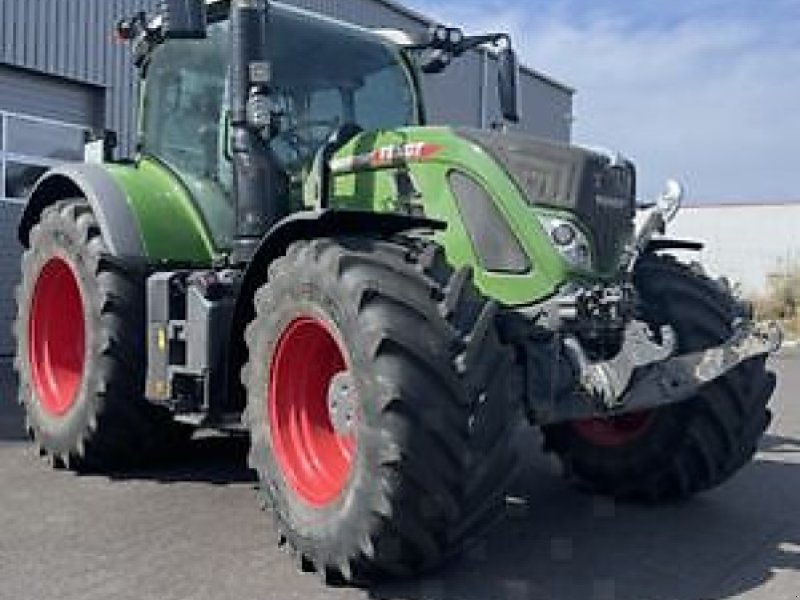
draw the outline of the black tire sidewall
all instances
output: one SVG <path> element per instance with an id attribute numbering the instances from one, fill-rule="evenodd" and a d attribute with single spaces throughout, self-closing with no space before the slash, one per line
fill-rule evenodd
<path id="1" fill-rule="evenodd" d="M 98 412 L 98 364 L 100 357 L 100 332 L 97 325 L 101 323 L 98 284 L 94 262 L 84 246 L 84 242 L 75 222 L 56 212 L 49 212 L 37 227 L 30 248 L 25 254 L 18 306 L 17 335 L 18 343 L 17 354 L 19 366 L 22 401 L 26 409 L 29 427 L 33 428 L 41 445 L 53 454 L 66 455 L 75 451 L 78 441 L 86 438 L 89 429 Z M 29 323 L 36 283 L 45 264 L 53 258 L 60 258 L 70 266 L 78 284 L 81 297 L 85 327 L 85 355 L 84 370 L 74 403 L 64 415 L 56 416 L 45 410 L 35 392 L 29 360 L 30 343 L 29 336 Z"/>
<path id="2" fill-rule="evenodd" d="M 569 437 L 569 445 L 573 447 L 576 455 L 587 461 L 616 468 L 626 464 L 630 470 L 622 469 L 625 479 L 643 474 L 654 466 L 670 459 L 668 449 L 679 445 L 695 412 L 692 403 L 705 402 L 709 390 L 707 385 L 702 393 L 685 402 L 649 410 L 649 422 L 640 435 L 628 442 L 614 446 L 598 445 L 578 431 L 571 422 L 548 428 L 555 432 L 557 437 Z M 655 270 L 653 277 L 663 277 L 664 258 L 656 255 L 644 257 L 636 268 L 635 281 L 642 305 L 647 309 L 642 316 L 656 331 L 660 325 L 667 325 L 673 328 L 677 337 L 677 353 L 682 354 L 721 343 L 726 336 L 698 336 L 691 330 L 691 324 L 681 321 L 681 315 L 676 315 L 668 282 L 658 282 L 666 287 L 666 293 L 658 293 L 658 284 L 654 290 L 648 280 L 647 269 Z M 672 277 L 686 277 L 685 273 L 679 271 L 668 273 Z"/>
<path id="3" fill-rule="evenodd" d="M 753 440 L 743 433 L 750 430 L 741 419 L 761 419 L 756 413 L 741 414 L 741 394 L 754 382 L 767 382 L 763 362 L 747 361 L 717 380 L 706 384 L 689 400 L 653 410 L 650 426 L 639 438 L 616 447 L 597 445 L 577 431 L 571 422 L 545 428 L 546 445 L 565 460 L 570 474 L 593 489 L 623 497 L 657 499 L 682 497 L 720 482 L 732 473 L 730 466 L 742 464 Z M 677 335 L 679 354 L 698 351 L 721 344 L 731 335 L 733 322 L 738 314 L 738 304 L 728 291 L 670 256 L 649 255 L 642 258 L 634 274 L 636 286 L 642 301 L 642 318 L 655 327 L 666 324 L 674 328 Z M 722 427 L 738 439 L 734 448 L 726 448 L 718 437 Z M 712 474 L 695 459 L 703 454 L 714 457 L 716 464 Z M 712 421 L 720 418 L 708 406 L 713 402 L 726 414 L 725 421 L 711 425 Z M 757 396 L 754 407 L 764 413 L 766 399 Z M 665 488 L 659 487 L 667 480 L 671 481 Z"/>
<path id="4" fill-rule="evenodd" d="M 364 526 L 364 512 L 378 496 L 380 481 L 375 475 L 380 469 L 380 443 L 368 425 L 377 422 L 378 413 L 376 405 L 362 400 L 379 396 L 378 383 L 369 376 L 366 352 L 368 340 L 364 339 L 357 323 L 357 315 L 351 300 L 334 278 L 319 272 L 315 276 L 322 278 L 323 285 L 314 277 L 283 276 L 270 281 L 268 295 L 253 325 L 255 335 L 248 386 L 252 390 L 263 390 L 263 401 L 249 403 L 248 409 L 252 435 L 263 438 L 263 444 L 254 444 L 254 451 L 264 452 L 257 460 L 268 467 L 268 493 L 272 507 L 297 535 L 303 545 L 315 554 L 352 554 Z M 309 316 L 326 324 L 346 354 L 346 360 L 355 380 L 360 401 L 357 436 L 357 448 L 345 488 L 337 499 L 322 507 L 312 507 L 302 500 L 287 482 L 274 456 L 267 404 L 270 363 L 280 337 L 290 323 L 300 316 Z"/>
<path id="5" fill-rule="evenodd" d="M 269 266 L 268 277 L 255 295 L 255 319 L 248 325 L 245 336 L 250 360 L 241 373 L 248 392 L 248 420 L 251 431 L 250 465 L 258 472 L 264 508 L 271 507 L 279 535 L 301 567 L 348 581 L 368 582 L 379 574 L 403 577 L 429 570 L 460 551 L 503 514 L 505 493 L 516 464 L 516 452 L 507 433 L 512 425 L 512 393 L 506 382 L 513 355 L 500 341 L 495 322 L 497 306 L 476 291 L 469 268 L 453 269 L 440 246 L 424 239 L 400 237 L 388 239 L 348 236 L 295 242 Z M 272 454 L 266 398 L 269 363 L 282 333 L 301 314 L 322 320 L 335 334 L 345 354 L 357 388 L 360 416 L 357 425 L 357 447 L 348 484 L 336 500 L 321 508 L 309 507 L 286 482 Z"/>

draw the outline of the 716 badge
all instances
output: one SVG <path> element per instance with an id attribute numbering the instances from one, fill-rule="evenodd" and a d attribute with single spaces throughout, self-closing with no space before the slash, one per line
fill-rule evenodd
<path id="1" fill-rule="evenodd" d="M 427 160 L 439 153 L 444 146 L 422 142 L 413 142 L 404 144 L 379 147 L 368 153 L 338 158 L 331 161 L 331 170 L 336 173 L 348 172 L 382 167 Z"/>

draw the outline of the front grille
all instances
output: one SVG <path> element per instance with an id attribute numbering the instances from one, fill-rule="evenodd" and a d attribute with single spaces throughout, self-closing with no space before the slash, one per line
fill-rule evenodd
<path id="1" fill-rule="evenodd" d="M 570 212 L 591 232 L 595 261 L 599 270 L 606 272 L 616 269 L 625 244 L 633 233 L 635 208 L 635 173 L 633 165 L 629 161 L 613 167 L 607 157 L 579 148 L 517 134 L 461 129 L 460 135 L 477 144 L 496 159 L 515 182 L 530 205 L 550 207 Z"/>
<path id="2" fill-rule="evenodd" d="M 609 271 L 617 267 L 625 245 L 633 233 L 635 209 L 634 176 L 633 166 L 629 163 L 618 166 L 610 166 L 607 158 L 594 155 L 586 162 L 580 194 L 576 205 L 575 212 L 579 219 L 587 225 L 592 232 L 598 266 L 602 271 Z"/>

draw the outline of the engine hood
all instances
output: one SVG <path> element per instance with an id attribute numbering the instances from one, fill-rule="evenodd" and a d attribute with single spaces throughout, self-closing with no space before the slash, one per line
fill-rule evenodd
<path id="1" fill-rule="evenodd" d="M 635 170 L 633 164 L 626 160 L 615 161 L 609 156 L 581 148 L 515 133 L 489 131 L 463 128 L 456 130 L 460 136 L 476 144 L 489 154 L 502 166 L 531 206 L 546 207 L 571 213 L 591 236 L 595 260 L 600 271 L 608 272 L 615 269 L 625 245 L 633 234 L 635 210 Z"/>

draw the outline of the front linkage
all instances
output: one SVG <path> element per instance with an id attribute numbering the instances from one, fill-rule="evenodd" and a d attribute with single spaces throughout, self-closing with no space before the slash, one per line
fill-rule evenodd
<path id="1" fill-rule="evenodd" d="M 746 317 L 746 309 L 730 323 L 730 335 L 716 346 L 680 353 L 676 330 L 668 323 L 656 327 L 637 317 L 644 309 L 632 281 L 639 259 L 663 247 L 668 240 L 653 240 L 656 233 L 664 234 L 666 223 L 675 215 L 682 193 L 678 185 L 671 182 L 668 191 L 657 203 L 623 258 L 624 283 L 573 289 L 535 307 L 516 311 L 506 320 L 504 328 L 507 338 L 520 349 L 523 357 L 524 393 L 530 422 L 542 426 L 594 419 L 613 419 L 622 415 L 644 411 L 689 400 L 705 385 L 722 377 L 746 361 L 776 352 L 782 344 L 782 333 L 775 322 L 758 324 Z"/>
<path id="2" fill-rule="evenodd" d="M 653 339 L 648 324 L 632 320 L 625 329 L 622 347 L 614 357 L 607 360 L 591 361 L 577 337 L 567 336 L 562 340 L 569 367 L 575 375 L 568 380 L 578 382 L 577 392 L 556 398 L 548 394 L 543 395 L 535 393 L 529 395 L 530 417 L 535 424 L 544 425 L 595 418 L 613 418 L 624 414 L 638 412 L 689 400 L 703 386 L 721 377 L 747 360 L 773 353 L 781 346 L 781 332 L 774 323 L 763 325 L 741 320 L 733 324 L 734 334 L 721 345 L 704 350 L 675 356 L 676 342 L 674 331 L 668 327 L 663 328 L 661 344 Z M 551 389 L 557 389 L 560 383 L 551 380 Z"/>

